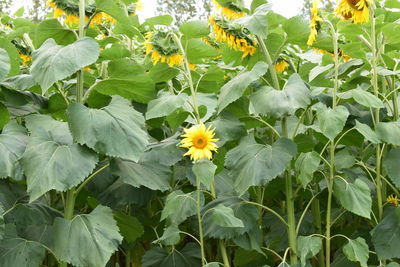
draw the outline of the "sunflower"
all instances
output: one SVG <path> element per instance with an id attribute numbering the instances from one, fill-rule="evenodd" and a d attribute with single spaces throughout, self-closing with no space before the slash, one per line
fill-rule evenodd
<path id="1" fill-rule="evenodd" d="M 97 25 L 106 22 L 113 24 L 117 22 L 116 21 L 113 17 L 108 14 L 104 12 L 97 12 L 92 19 L 90 25 L 92 27 L 97 24 Z"/>
<path id="2" fill-rule="evenodd" d="M 285 59 L 281 58 L 280 59 L 279 58 L 275 64 L 275 68 L 276 72 L 279 72 L 280 73 L 284 71 L 289 65 L 286 61 Z"/>
<path id="3" fill-rule="evenodd" d="M 336 15 L 340 17 L 345 20 L 351 20 L 355 23 L 359 23 L 368 22 L 369 20 L 369 8 L 371 3 L 370 1 L 372 0 L 340 0 L 340 2 L 336 8 L 335 11 Z"/>
<path id="4" fill-rule="evenodd" d="M 322 19 L 318 14 L 318 6 L 319 2 L 318 0 L 314 0 L 313 3 L 311 10 L 311 20 L 310 29 L 311 29 L 308 41 L 307 40 L 307 45 L 311 46 L 315 41 L 320 27 L 320 23 L 322 20 Z"/>
<path id="5" fill-rule="evenodd" d="M 219 10 L 221 10 L 221 12 L 226 19 L 231 20 L 237 19 L 242 17 L 245 15 L 244 12 L 241 11 L 241 9 L 231 2 L 221 5 L 217 0 L 214 0 L 212 1 L 215 7 Z"/>
<path id="6" fill-rule="evenodd" d="M 216 152 L 218 148 L 215 142 L 219 140 L 219 139 L 214 138 L 215 134 L 215 128 L 212 130 L 210 125 L 207 129 L 203 123 L 199 124 L 200 125 L 195 125 L 188 129 L 184 129 L 185 134 L 182 135 L 183 138 L 180 143 L 180 147 L 189 148 L 188 152 L 183 155 L 186 156 L 190 156 L 190 159 L 195 161 L 201 159 L 205 158 L 210 159 L 212 158 L 212 151 Z"/>
<path id="7" fill-rule="evenodd" d="M 397 196 L 395 195 L 391 195 L 387 197 L 387 202 L 395 206 L 398 206 L 399 204 L 399 200 Z"/>
<path id="8" fill-rule="evenodd" d="M 146 35 L 146 43 L 145 41 L 146 54 L 149 55 L 151 54 L 151 57 L 153 64 L 157 64 L 159 62 L 166 62 L 169 66 L 180 65 L 183 63 L 184 57 L 180 54 L 177 46 L 170 36 L 166 33 L 162 32 L 148 32 Z"/>
<path id="9" fill-rule="evenodd" d="M 241 32 L 239 32 L 235 29 L 230 29 L 228 24 L 221 20 L 218 20 L 213 17 L 210 17 L 209 22 L 213 29 L 213 34 L 216 40 L 220 42 L 226 42 L 231 49 L 238 50 L 243 52 L 242 58 L 248 55 L 253 55 L 256 51 L 256 45 L 257 45 L 256 41 L 251 40 L 249 36 L 246 35 Z"/>
<path id="10" fill-rule="evenodd" d="M 29 62 L 33 60 L 32 59 L 31 56 L 23 54 L 20 54 L 19 56 L 22 60 L 22 64 L 25 65 Z"/>
<path id="11" fill-rule="evenodd" d="M 346 54 L 339 48 L 338 52 L 338 56 L 343 59 L 343 61 L 347 62 L 348 61 L 352 58 L 347 54 Z M 327 54 L 332 56 L 333 58 L 334 56 L 334 52 L 332 51 L 327 51 L 323 49 L 319 49 L 315 48 L 313 49 L 316 53 L 323 54 Z"/>

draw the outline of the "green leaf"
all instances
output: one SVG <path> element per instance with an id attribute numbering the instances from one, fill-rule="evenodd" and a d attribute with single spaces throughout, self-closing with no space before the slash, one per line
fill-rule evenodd
<path id="1" fill-rule="evenodd" d="M 360 88 L 359 88 L 351 90 L 351 91 L 353 99 L 358 103 L 366 107 L 373 108 L 383 108 L 384 106 L 383 102 L 377 97 L 370 93 Z"/>
<path id="2" fill-rule="evenodd" d="M 4 129 L 3 128 L 10 120 L 10 114 L 6 106 L 0 102 L 0 129 Z"/>
<path id="3" fill-rule="evenodd" d="M 0 266 L 15 267 L 36 267 L 41 265 L 45 257 L 46 252 L 44 247 L 39 243 L 27 240 L 16 236 L 15 229 L 9 230 L 11 227 L 11 225 L 6 225 L 6 235 L 4 239 L 0 243 Z"/>
<path id="4" fill-rule="evenodd" d="M 31 134 L 26 150 L 22 157 L 22 163 L 27 179 L 27 191 L 30 195 L 30 202 L 34 201 L 45 193 L 52 189 L 63 191 L 67 190 L 81 183 L 92 171 L 95 167 L 98 161 L 97 155 L 89 149 L 73 143 L 71 134 L 68 129 L 67 123 L 54 120 L 51 117 L 43 115 L 31 115 L 26 118 L 26 126 Z"/>
<path id="5" fill-rule="evenodd" d="M 129 77 L 117 78 L 111 78 L 98 82 L 93 86 L 93 90 L 95 90 L 102 94 L 111 96 L 115 95 L 119 95 L 127 99 L 135 101 L 141 103 L 147 103 L 155 97 L 155 85 L 153 81 L 148 74 L 140 74 L 133 76 Z"/>
<path id="6" fill-rule="evenodd" d="M 119 159 L 113 159 L 111 163 L 111 170 L 114 175 L 121 177 L 122 181 L 126 183 L 135 187 L 143 186 L 155 190 L 165 191 L 170 189 L 169 181 L 171 174 L 170 168 L 166 166 L 160 164 L 156 162 L 140 162 L 136 163 L 132 161 L 125 160 Z"/>
<path id="7" fill-rule="evenodd" d="M 360 122 L 356 120 L 356 124 L 355 129 L 364 136 L 364 138 L 374 144 L 378 144 L 381 142 L 377 134 L 366 124 L 360 123 Z"/>
<path id="8" fill-rule="evenodd" d="M 309 75 L 309 82 L 313 81 L 314 79 L 323 73 L 327 71 L 333 67 L 333 64 L 329 64 L 325 66 L 320 66 L 318 65 L 312 69 L 310 70 Z"/>
<path id="9" fill-rule="evenodd" d="M 14 12 L 14 16 L 18 17 L 22 17 L 24 13 L 24 7 L 19 8 L 17 11 Z"/>
<path id="10" fill-rule="evenodd" d="M 268 31 L 268 20 L 267 15 L 271 9 L 271 5 L 269 4 L 264 4 L 259 6 L 255 9 L 253 14 L 248 16 L 243 17 L 236 20 L 234 22 L 242 25 L 254 34 L 259 36 L 264 39 L 267 37 Z"/>
<path id="11" fill-rule="evenodd" d="M 113 214 L 120 232 L 124 239 L 129 242 L 133 242 L 144 234 L 144 228 L 143 226 L 137 218 L 126 214 L 122 212 L 117 212 Z"/>
<path id="12" fill-rule="evenodd" d="M 179 70 L 175 68 L 169 67 L 170 66 L 166 63 L 159 62 L 150 69 L 149 74 L 152 80 L 156 83 L 165 82 L 170 80 L 175 77 L 179 74 Z"/>
<path id="13" fill-rule="evenodd" d="M 259 144 L 254 141 L 247 138 L 235 148 L 229 151 L 226 156 L 225 164 L 232 176 L 236 178 L 234 186 L 242 194 L 251 186 L 257 185 L 262 186 L 266 184 L 284 171 L 291 160 L 296 154 L 296 145 L 288 139 L 282 138 L 275 142 L 272 146 Z"/>
<path id="14" fill-rule="evenodd" d="M 0 136 L 0 178 L 12 177 L 17 180 L 21 180 L 23 177 L 23 171 L 19 160 L 20 160 L 26 148 L 27 140 L 27 134 L 25 128 L 24 128 L 13 121 L 11 121 L 4 127 L 2 132 Z"/>
<path id="15" fill-rule="evenodd" d="M 34 41 L 35 47 L 40 47 L 47 39 L 52 38 L 56 41 L 57 44 L 63 45 L 67 45 L 72 43 L 76 40 L 76 36 L 72 30 L 64 28 L 57 19 L 49 19 L 41 22 L 36 26 L 34 37 Z"/>
<path id="16" fill-rule="evenodd" d="M 244 227 L 243 221 L 234 216 L 234 212 L 232 208 L 230 207 L 225 206 L 222 204 L 218 205 L 212 209 L 211 214 L 211 220 L 217 225 L 224 227 Z"/>
<path id="17" fill-rule="evenodd" d="M 3 214 L 5 211 L 1 203 L 0 205 L 0 242 L 3 238 L 5 233 L 5 223 L 4 219 Z"/>
<path id="18" fill-rule="evenodd" d="M 211 162 L 212 161 L 206 160 L 202 160 L 200 161 L 196 161 L 193 166 L 192 170 L 196 177 L 201 183 L 205 185 L 208 190 L 210 190 L 212 184 L 213 184 L 215 172 L 217 168 L 218 167 Z"/>
<path id="19" fill-rule="evenodd" d="M 221 197 L 217 199 L 210 202 L 203 208 L 201 212 L 203 217 L 203 228 L 204 236 L 214 238 L 224 239 L 227 238 L 229 239 L 241 236 L 246 233 L 250 233 L 254 227 L 257 227 L 258 212 L 255 206 L 244 203 L 242 198 L 236 197 Z M 213 215 L 213 211 L 218 205 L 222 205 L 229 208 L 233 210 L 233 216 L 238 219 L 243 223 L 239 226 L 239 221 L 229 222 L 230 226 L 231 227 L 227 227 L 216 224 Z M 239 227 L 233 227 L 232 223 L 236 224 Z M 218 222 L 223 225 L 225 222 Z"/>
<path id="20" fill-rule="evenodd" d="M 2 48 L 0 48 L 0 80 L 2 80 L 7 76 L 10 71 L 11 68 L 10 63 L 10 58 L 7 52 L 7 51 Z"/>
<path id="21" fill-rule="evenodd" d="M 400 188 L 400 166 L 399 162 L 400 158 L 400 149 L 398 148 L 393 148 L 386 154 L 383 160 L 383 166 L 388 174 L 388 175 L 391 180 L 396 186 L 396 187 Z"/>
<path id="22" fill-rule="evenodd" d="M 98 9 L 105 12 L 110 15 L 115 19 L 124 24 L 129 25 L 130 25 L 130 21 L 128 16 L 126 12 L 123 7 L 118 5 L 116 1 L 102 0 L 95 0 L 96 5 L 97 9 Z"/>
<path id="23" fill-rule="evenodd" d="M 251 95 L 250 99 L 255 111 L 262 114 L 274 117 L 280 117 L 286 115 L 290 115 L 294 114 L 297 109 L 306 107 L 310 104 L 311 100 L 310 92 L 303 81 L 298 74 L 292 74 L 289 79 L 283 90 L 277 90 L 266 86 Z"/>
<path id="24" fill-rule="evenodd" d="M 243 94 L 249 85 L 254 81 L 258 79 L 267 72 L 268 66 L 265 62 L 260 61 L 255 65 L 251 71 L 245 71 L 236 76 L 221 88 L 221 92 L 218 99 L 218 114 L 227 106 L 234 101 L 240 98 Z"/>
<path id="25" fill-rule="evenodd" d="M 298 173 L 297 179 L 299 180 L 305 190 L 308 184 L 312 181 L 314 172 L 317 171 L 321 161 L 320 157 L 318 153 L 314 151 L 310 152 L 300 154 L 295 163 L 296 172 Z"/>
<path id="26" fill-rule="evenodd" d="M 119 233 L 116 221 L 114 220 L 111 209 L 107 207 L 99 205 L 89 214 L 77 215 L 72 220 L 68 220 L 61 218 L 56 218 L 54 225 L 54 252 L 59 260 L 70 263 L 75 266 L 83 266 L 94 267 L 105 266 L 113 253 L 118 250 L 118 246 L 122 241 L 122 237 Z"/>
<path id="27" fill-rule="evenodd" d="M 90 109 L 79 103 L 72 103 L 68 109 L 69 126 L 75 140 L 80 144 L 84 144 L 98 152 L 114 157 L 118 157 L 134 161 L 138 160 L 148 144 L 148 136 L 145 130 L 144 119 L 141 113 L 137 112 L 131 105 L 129 101 L 115 95 L 108 106 L 100 109 Z"/>
<path id="28" fill-rule="evenodd" d="M 375 130 L 377 135 L 379 139 L 387 143 L 395 145 L 400 145 L 400 121 L 395 121 L 397 122 L 380 122 L 376 124 Z"/>
<path id="29" fill-rule="evenodd" d="M 370 217 L 372 203 L 370 189 L 367 184 L 360 179 L 358 179 L 353 183 L 338 178 L 334 180 L 334 194 L 344 208 L 358 215 L 369 219 Z"/>
<path id="30" fill-rule="evenodd" d="M 184 34 L 185 37 L 189 39 L 192 38 L 198 38 L 203 37 L 209 35 L 210 31 L 210 29 L 209 25 L 207 21 L 190 21 L 183 23 L 179 28 L 180 32 Z"/>
<path id="31" fill-rule="evenodd" d="M 343 106 L 338 106 L 332 109 L 328 108 L 321 104 L 318 106 L 317 111 L 318 125 L 322 133 L 329 139 L 333 141 L 336 136 L 342 131 L 348 118 L 349 114 L 348 110 Z"/>
<path id="32" fill-rule="evenodd" d="M 18 90 L 24 90 L 29 89 L 36 85 L 36 81 L 34 79 L 32 75 L 24 74 L 20 74 L 22 75 L 18 75 L 7 78 L 0 82 L 0 85 L 4 86 L 11 89 Z"/>
<path id="33" fill-rule="evenodd" d="M 16 75 L 20 73 L 20 64 L 19 53 L 17 49 L 12 42 L 11 43 L 8 39 L 2 38 L 0 38 L 0 47 L 6 51 L 7 51 L 9 57 L 9 61 L 10 67 L 8 74 L 9 76 Z"/>
<path id="34" fill-rule="evenodd" d="M 186 220 L 187 218 L 196 214 L 197 207 L 196 204 L 196 198 L 197 192 L 193 191 L 195 192 L 185 194 L 181 190 L 177 190 L 172 192 L 167 196 L 164 208 L 161 215 L 161 220 L 169 219 L 172 223 L 177 225 Z"/>
<path id="35" fill-rule="evenodd" d="M 193 64 L 202 64 L 204 59 L 212 59 L 219 55 L 218 51 L 214 48 L 210 46 L 203 41 L 199 39 L 189 39 L 186 44 L 185 44 L 187 57 L 189 62 Z"/>
<path id="36" fill-rule="evenodd" d="M 145 23 L 151 26 L 158 25 L 166 25 L 166 26 L 170 25 L 173 21 L 173 17 L 169 15 L 161 15 L 157 16 L 145 19 Z"/>
<path id="37" fill-rule="evenodd" d="M 371 232 L 372 238 L 372 242 L 374 246 L 379 260 L 383 260 L 400 257 L 400 246 L 398 246 L 400 239 L 400 208 L 393 208 L 389 212 L 375 228 Z"/>
<path id="38" fill-rule="evenodd" d="M 49 87 L 57 81 L 65 78 L 73 74 L 82 68 L 95 62 L 99 56 L 99 47 L 96 41 L 89 37 L 85 37 L 67 46 L 58 45 L 53 39 L 49 39 L 43 43 L 41 47 L 32 53 L 33 61 L 31 68 L 31 74 L 40 85 L 44 94 L 47 91 Z"/>
<path id="39" fill-rule="evenodd" d="M 384 3 L 385 7 L 388 8 L 400 8 L 400 2 L 397 0 L 386 0 Z"/>
<path id="40" fill-rule="evenodd" d="M 183 107 L 183 106 L 188 99 L 188 98 L 187 94 L 183 93 L 178 95 L 174 95 L 169 93 L 162 93 L 158 98 L 149 102 L 146 114 L 146 120 L 162 117 L 169 115 L 178 108 Z"/>
<path id="41" fill-rule="evenodd" d="M 100 59 L 103 60 L 110 60 L 123 59 L 129 57 L 131 54 L 130 50 L 129 50 L 125 47 L 123 45 L 117 44 L 112 44 L 112 46 L 105 49 L 101 51 L 100 55 Z"/>
<path id="42" fill-rule="evenodd" d="M 177 140 L 177 136 L 172 136 L 158 143 L 153 144 L 153 143 L 149 145 L 146 149 L 146 151 L 141 159 L 141 160 L 146 161 L 152 161 L 157 162 L 163 165 L 171 166 L 173 165 L 182 159 L 184 152 L 185 154 L 185 149 L 178 147 L 179 140 Z"/>
<path id="43" fill-rule="evenodd" d="M 210 125 L 215 128 L 216 137 L 215 135 L 215 137 L 219 139 L 219 142 L 226 142 L 234 140 L 239 139 L 247 134 L 246 129 L 244 123 L 240 122 L 237 118 L 229 113 L 227 113 L 223 112 L 213 121 L 208 124 L 206 124 L 207 128 Z"/>
<path id="44" fill-rule="evenodd" d="M 355 163 L 356 159 L 354 153 L 352 153 L 347 147 L 343 149 L 336 153 L 335 158 L 335 162 L 334 164 L 337 171 L 339 171 L 346 168 L 351 168 Z"/>
<path id="45" fill-rule="evenodd" d="M 301 16 L 295 16 L 285 21 L 284 25 L 283 26 L 284 29 L 287 34 L 287 42 L 294 44 L 303 45 L 303 47 L 306 43 L 310 32 L 309 25 L 308 21 L 304 18 Z"/>
<path id="46" fill-rule="evenodd" d="M 322 241 L 321 237 L 313 236 L 299 236 L 297 240 L 297 245 L 299 249 L 300 259 L 301 263 L 301 267 L 304 267 L 306 264 L 306 259 L 308 259 L 314 257 L 322 248 Z"/>
<path id="47" fill-rule="evenodd" d="M 151 249 L 146 252 L 142 259 L 142 267 L 176 267 L 201 266 L 201 262 L 200 249 L 198 245 L 193 243 L 187 243 L 182 250 L 177 250 L 175 249 L 168 252 L 163 248 L 157 247 Z"/>
<path id="48" fill-rule="evenodd" d="M 180 240 L 180 231 L 178 225 L 174 224 L 167 226 L 164 230 L 163 234 L 161 237 L 154 241 L 156 243 L 162 243 L 163 245 L 170 246 L 176 245 Z"/>
<path id="49" fill-rule="evenodd" d="M 369 250 L 368 246 L 366 242 L 363 238 L 359 237 L 353 240 L 349 240 L 347 244 L 343 247 L 343 252 L 350 261 L 360 262 L 361 266 L 364 267 L 368 267 L 367 263 L 369 256 Z"/>

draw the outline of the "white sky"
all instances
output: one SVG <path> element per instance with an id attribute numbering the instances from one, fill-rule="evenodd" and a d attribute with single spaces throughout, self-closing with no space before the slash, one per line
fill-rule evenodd
<path id="1" fill-rule="evenodd" d="M 303 5 L 304 0 L 269 0 L 268 2 L 272 4 L 272 8 L 275 12 L 280 14 L 286 17 L 291 17 L 296 15 L 300 13 L 301 8 Z M 150 17 L 154 16 L 156 7 L 156 0 L 141 0 L 144 5 L 144 9 L 138 13 L 140 18 L 144 19 Z M 26 7 L 31 6 L 31 0 L 13 0 L 12 7 L 12 14 L 22 6 Z M 245 2 L 249 4 L 252 0 L 245 0 Z"/>

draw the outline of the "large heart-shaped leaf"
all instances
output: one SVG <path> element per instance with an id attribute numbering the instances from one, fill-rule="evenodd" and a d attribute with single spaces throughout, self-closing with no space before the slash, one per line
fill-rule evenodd
<path id="1" fill-rule="evenodd" d="M 305 189 L 310 182 L 312 181 L 314 172 L 317 171 L 318 168 L 320 164 L 321 159 L 318 153 L 314 151 L 310 152 L 300 154 L 295 163 L 295 165 L 296 171 L 298 175 L 297 176 L 298 182 L 299 180 L 303 187 Z"/>
<path id="2" fill-rule="evenodd" d="M 268 66 L 265 62 L 261 61 L 254 66 L 252 70 L 242 72 L 227 83 L 221 88 L 221 92 L 218 99 L 218 112 L 220 112 L 227 106 L 234 101 L 240 98 L 243 94 L 249 85 L 254 81 L 258 79 L 267 72 Z"/>
<path id="3" fill-rule="evenodd" d="M 268 19 L 267 15 L 268 13 L 271 9 L 271 5 L 269 4 L 264 4 L 257 7 L 252 15 L 246 16 L 236 20 L 234 22 L 242 25 L 246 28 L 251 32 L 263 38 L 266 38 L 268 33 Z"/>
<path id="4" fill-rule="evenodd" d="M 0 48 L 0 80 L 1 80 L 7 76 L 10 70 L 10 59 L 8 54 L 7 51 L 2 48 Z"/>
<path id="5" fill-rule="evenodd" d="M 97 164 L 98 156 L 88 148 L 72 143 L 72 136 L 69 131 L 67 123 L 63 122 L 57 121 L 48 116 L 42 115 L 31 115 L 26 118 L 26 126 L 31 134 L 26 150 L 22 157 L 22 163 L 27 179 L 27 190 L 30 195 L 30 201 L 34 201 L 48 191 L 54 189 L 60 191 L 64 191 L 77 185 L 81 182 L 90 174 Z"/>
<path id="6" fill-rule="evenodd" d="M 251 95 L 251 102 L 256 112 L 266 115 L 274 117 L 281 117 L 281 116 L 294 114 L 297 109 L 307 107 L 311 102 L 310 98 L 311 98 L 310 92 L 303 81 L 298 74 L 292 74 L 289 79 L 283 90 L 277 90 L 270 87 L 264 87 Z"/>
<path id="7" fill-rule="evenodd" d="M 317 109 L 317 113 L 318 123 L 319 128 L 324 135 L 331 140 L 332 140 L 342 131 L 344 127 L 349 114 L 348 110 L 343 106 L 338 106 L 332 109 L 320 104 Z"/>
<path id="8" fill-rule="evenodd" d="M 70 263 L 75 266 L 99 267 L 106 265 L 113 252 L 117 250 L 119 245 L 123 239 L 119 232 L 116 221 L 114 219 L 111 209 L 107 207 L 99 205 L 89 214 L 78 215 L 71 220 L 67 220 L 62 218 L 56 218 L 54 225 L 54 233 L 55 237 L 54 252 L 60 260 Z"/>
<path id="9" fill-rule="evenodd" d="M 164 93 L 166 94 L 163 94 L 158 98 L 149 102 L 148 104 L 148 108 L 146 114 L 146 118 L 147 120 L 155 118 L 162 117 L 166 116 L 170 114 L 175 110 L 180 107 L 183 107 L 184 103 L 188 100 L 188 96 L 184 93 L 178 95 L 174 95 L 169 93 Z"/>
<path id="10" fill-rule="evenodd" d="M 394 122 L 379 122 L 376 126 L 375 130 L 377 135 L 379 139 L 390 144 L 396 145 L 400 145 L 400 124 L 399 120 Z"/>
<path id="11" fill-rule="evenodd" d="M 158 266 L 167 267 L 176 267 L 201 266 L 201 262 L 200 249 L 198 245 L 193 243 L 188 243 L 180 250 L 175 249 L 168 252 L 165 249 L 158 247 L 153 248 L 146 252 L 142 259 L 142 266 L 145 267 L 160 267 Z"/>
<path id="12" fill-rule="evenodd" d="M 115 96 L 107 107 L 99 109 L 91 109 L 79 103 L 74 103 L 70 105 L 68 109 L 69 125 L 75 140 L 80 144 L 84 144 L 98 152 L 114 157 L 118 157 L 134 161 L 138 160 L 144 151 L 148 143 L 148 136 L 145 130 L 144 120 L 143 116 L 132 107 L 129 101 L 118 96 Z"/>
<path id="13" fill-rule="evenodd" d="M 159 190 L 164 191 L 170 188 L 169 184 L 169 180 L 171 173 L 170 168 L 164 165 L 158 164 L 160 163 L 150 161 L 146 162 L 138 162 L 138 163 L 131 161 L 119 159 L 114 159 L 111 163 L 111 169 L 112 173 L 118 176 L 126 183 L 136 187 L 144 186 L 153 190 Z"/>
<path id="14" fill-rule="evenodd" d="M 389 177 L 394 184 L 398 187 L 400 187 L 400 163 L 399 165 L 400 159 L 400 148 L 393 148 L 386 154 L 383 160 L 383 165 Z"/>
<path id="15" fill-rule="evenodd" d="M 40 48 L 32 53 L 33 62 L 31 68 L 31 73 L 35 79 L 40 85 L 44 94 L 50 86 L 55 82 L 71 75 L 82 68 L 93 63 L 98 59 L 100 51 L 97 42 L 91 38 L 85 37 L 67 46 L 58 45 L 53 39 L 49 39 L 44 42 Z"/>
<path id="16" fill-rule="evenodd" d="M 184 194 L 181 190 L 177 190 L 170 193 L 167 197 L 165 205 L 161 215 L 161 220 L 168 218 L 174 224 L 179 224 L 187 218 L 196 214 L 196 198 L 197 192 L 188 193 Z M 201 200 L 204 202 L 204 199 Z"/>
<path id="17" fill-rule="evenodd" d="M 364 267 L 368 267 L 367 263 L 369 256 L 369 250 L 368 246 L 366 242 L 363 238 L 359 237 L 353 240 L 348 240 L 348 243 L 344 246 L 343 247 L 343 252 L 350 261 L 360 262 L 361 266 Z"/>
<path id="18" fill-rule="evenodd" d="M 247 137 L 241 144 L 227 153 L 225 164 L 230 171 L 232 177 L 236 177 L 235 183 L 235 187 L 239 192 L 243 193 L 251 186 L 260 185 L 264 185 L 279 175 L 284 171 L 291 160 L 297 153 L 296 145 L 288 139 L 282 138 L 275 142 L 272 146 L 259 144 Z"/>
<path id="19" fill-rule="evenodd" d="M 11 177 L 18 180 L 22 179 L 23 175 L 23 171 L 19 161 L 26 148 L 27 140 L 26 130 L 15 122 L 11 121 L 3 128 L 2 134 L 0 134 L 0 178 Z"/>
<path id="20" fill-rule="evenodd" d="M 0 241 L 0 266 L 15 267 L 35 267 L 40 266 L 43 261 L 45 257 L 45 248 L 39 243 L 21 238 L 17 236 L 16 231 L 13 225 L 9 224 L 10 225 L 6 225 L 6 235 L 3 240 Z"/>
<path id="21" fill-rule="evenodd" d="M 358 179 L 353 183 L 338 178 L 334 180 L 334 193 L 337 198 L 343 207 L 348 210 L 358 215 L 366 218 L 370 218 L 370 214 L 371 210 L 372 202 L 370 190 L 367 184 L 360 179 Z"/>
<path id="22" fill-rule="evenodd" d="M 301 264 L 300 266 L 304 267 L 306 264 L 306 259 L 308 259 L 314 257 L 322 248 L 322 241 L 321 237 L 315 236 L 299 236 L 297 241 L 299 249 L 300 258 Z"/>

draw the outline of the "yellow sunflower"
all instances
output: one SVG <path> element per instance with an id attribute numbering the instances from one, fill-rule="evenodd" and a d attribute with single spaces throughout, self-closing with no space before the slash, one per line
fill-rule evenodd
<path id="1" fill-rule="evenodd" d="M 224 16 L 226 19 L 231 20 L 237 19 L 243 17 L 245 14 L 237 8 L 238 9 L 233 9 L 232 6 L 223 6 L 215 0 L 212 1 L 217 10 L 221 10 L 221 12 Z"/>
<path id="2" fill-rule="evenodd" d="M 280 73 L 284 71 L 285 71 L 285 69 L 290 65 L 285 61 L 287 60 L 282 59 L 280 60 L 278 60 L 275 64 L 275 68 L 276 72 Z"/>
<path id="3" fill-rule="evenodd" d="M 236 35 L 227 31 L 217 23 L 217 21 L 212 17 L 210 17 L 209 22 L 213 29 L 213 34 L 216 40 L 220 42 L 226 42 L 231 49 L 238 50 L 243 52 L 242 57 L 243 58 L 247 56 L 248 55 L 254 55 L 256 51 L 256 48 L 257 42 L 252 40 L 248 40 L 245 38 Z"/>
<path id="4" fill-rule="evenodd" d="M 398 206 L 399 204 L 399 200 L 397 196 L 395 195 L 391 195 L 387 197 L 387 202 L 395 206 Z"/>
<path id="5" fill-rule="evenodd" d="M 347 62 L 347 61 L 351 59 L 351 57 L 347 54 L 346 54 L 339 48 L 338 52 L 338 56 L 343 59 L 343 61 Z M 327 51 L 323 49 L 319 49 L 315 48 L 313 49 L 316 53 L 323 54 L 328 54 L 332 56 L 333 58 L 334 56 L 334 52 Z"/>
<path id="6" fill-rule="evenodd" d="M 371 3 L 370 1 L 372 0 L 340 0 L 340 2 L 336 8 L 335 11 L 336 15 L 340 17 L 345 20 L 351 20 L 355 23 L 359 23 L 368 22 L 369 20 L 369 8 Z"/>
<path id="7" fill-rule="evenodd" d="M 322 20 L 322 19 L 318 14 L 318 6 L 319 2 L 318 0 L 314 0 L 313 3 L 311 10 L 311 20 L 310 29 L 311 29 L 308 41 L 307 40 L 307 45 L 311 46 L 315 41 L 316 39 L 317 33 L 318 35 L 319 24 Z"/>
<path id="8" fill-rule="evenodd" d="M 151 58 L 154 65 L 158 63 L 159 62 L 166 62 L 169 66 L 180 65 L 184 62 L 184 57 L 180 54 L 178 49 L 173 50 L 172 52 L 168 54 L 164 54 L 164 52 L 156 48 L 153 44 L 154 33 L 149 31 L 146 35 L 146 40 L 145 45 L 146 51 L 145 51 L 147 55 L 151 55 Z"/>
<path id="9" fill-rule="evenodd" d="M 188 129 L 184 129 L 185 134 L 182 135 L 183 138 L 180 143 L 180 147 L 188 148 L 189 150 L 183 156 L 190 156 L 190 159 L 195 161 L 201 159 L 206 158 L 210 160 L 212 157 L 212 151 L 217 152 L 218 146 L 214 143 L 220 139 L 214 138 L 215 134 L 215 128 L 212 130 L 210 125 L 207 129 L 203 123 L 199 124 L 200 125 L 195 125 Z"/>
<path id="10" fill-rule="evenodd" d="M 22 60 L 22 64 L 25 65 L 29 62 L 33 60 L 32 59 L 31 56 L 23 54 L 20 54 L 19 56 Z"/>

